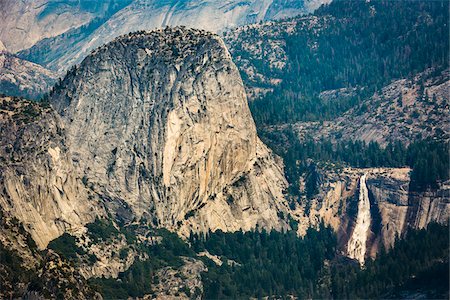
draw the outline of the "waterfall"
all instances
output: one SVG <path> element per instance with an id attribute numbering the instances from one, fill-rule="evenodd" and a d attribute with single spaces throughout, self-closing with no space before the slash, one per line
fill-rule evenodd
<path id="1" fill-rule="evenodd" d="M 368 236 L 371 221 L 370 208 L 370 203 L 368 195 L 368 190 L 366 184 L 366 173 L 360 179 L 359 197 L 357 218 L 355 227 L 351 237 L 348 242 L 347 249 L 348 257 L 358 260 L 360 265 L 364 265 L 366 250 L 366 244 Z"/>

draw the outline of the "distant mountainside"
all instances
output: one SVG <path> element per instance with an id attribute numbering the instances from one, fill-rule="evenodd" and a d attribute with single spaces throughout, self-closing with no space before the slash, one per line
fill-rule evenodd
<path id="1" fill-rule="evenodd" d="M 129 4 L 132 0 L 103 0 L 99 1 L 85 0 L 25 0 L 21 1 L 11 0 L 2 0 L 0 4 L 0 39 L 5 45 L 8 50 L 13 53 L 30 47 L 42 39 L 54 37 L 70 30 L 90 23 L 98 19 L 103 19 Z"/>
<path id="2" fill-rule="evenodd" d="M 0 94 L 12 96 L 19 96 L 31 99 L 39 99 L 44 94 L 49 91 L 56 81 L 58 76 L 53 72 L 37 64 L 21 59 L 15 55 L 1 50 L 1 43 L 0 45 Z"/>
<path id="3" fill-rule="evenodd" d="M 168 26 L 183 25 L 215 32 L 221 32 L 228 28 L 251 23 L 289 17 L 310 12 L 330 0 L 254 0 L 248 1 L 236 0 L 226 1 L 210 0 L 206 1 L 192 0 L 173 0 L 167 1 L 151 0 L 97 1 L 93 7 L 89 7 L 89 1 L 82 1 L 78 4 L 73 1 L 52 1 L 33 6 L 31 3 L 16 3 L 8 0 L 3 6 L 5 17 L 5 28 L 0 33 L 0 38 L 11 51 L 21 51 L 19 56 L 56 71 L 66 70 L 69 66 L 79 63 L 90 51 L 120 35 L 139 30 L 148 30 Z M 15 34 L 22 23 L 26 25 L 23 29 L 26 33 Z M 21 17 L 16 18 L 13 16 L 21 13 Z M 7 10 L 14 13 L 8 15 Z"/>
<path id="4" fill-rule="evenodd" d="M 324 138 L 334 142 L 355 140 L 367 143 L 376 142 L 384 147 L 390 143 L 401 142 L 406 145 L 420 139 L 430 139 L 442 141 L 449 141 L 450 126 L 449 113 L 449 102 L 450 78 L 448 69 L 441 72 L 430 69 L 417 75 L 410 79 L 403 79 L 394 81 L 355 107 L 349 110 L 334 120 L 321 122 L 298 122 L 293 125 L 301 140 L 312 138 L 317 142 Z M 345 89 L 323 92 L 320 97 L 329 102 L 338 101 L 352 93 Z"/>
<path id="5" fill-rule="evenodd" d="M 372 236 L 367 242 L 367 251 L 373 254 L 382 241 L 385 247 L 392 245 L 397 234 L 401 236 L 408 226 L 419 227 L 423 220 L 446 221 L 440 217 L 450 212 L 450 203 L 448 199 L 449 173 L 448 147 L 449 143 L 449 89 L 450 79 L 448 71 L 449 39 L 448 31 L 449 5 L 447 1 L 334 1 L 311 15 L 244 26 L 226 32 L 223 36 L 240 71 L 248 94 L 250 107 L 262 140 L 284 159 L 292 205 L 305 212 L 312 223 L 322 220 L 334 227 L 338 233 L 340 242 L 348 240 L 353 221 L 347 221 L 359 191 L 357 187 L 363 175 L 367 173 L 367 188 L 371 205 L 372 226 L 381 220 L 379 229 L 371 228 Z"/>
<path id="6" fill-rule="evenodd" d="M 221 37 L 208 31 L 177 26 L 148 31 L 138 31 L 114 38 L 112 33 L 139 27 L 191 21 L 195 14 L 210 27 L 276 18 L 309 8 L 318 2 L 284 1 L 150 1 L 96 1 L 92 8 L 87 1 L 9 1 L 1 2 L 25 17 L 9 27 L 12 32 L 25 28 L 20 22 L 43 27 L 26 38 L 32 40 L 42 34 L 50 36 L 16 55 L 5 51 L 11 45 L 18 48 L 21 42 L 0 44 L 2 68 L 0 75 L 24 88 L 22 92 L 36 90 L 46 82 L 39 80 L 51 72 L 17 56 L 28 55 L 66 74 L 39 102 L 0 94 L 0 299 L 52 299 L 306 299 L 407 298 L 448 299 L 449 223 L 450 210 L 449 131 L 448 1 L 335 1 L 311 15 L 258 23 L 229 30 L 225 35 L 230 51 Z M 24 73 L 24 77 L 14 77 L 15 71 Z"/>
<path id="7" fill-rule="evenodd" d="M 241 73 L 251 101 L 250 106 L 256 122 L 260 125 L 290 123 L 298 121 L 316 121 L 333 119 L 372 95 L 376 91 L 391 83 L 392 80 L 409 79 L 429 68 L 443 70 L 448 67 L 449 43 L 448 27 L 449 23 L 449 1 L 336 1 L 317 10 L 314 15 L 245 26 L 225 33 L 225 40 Z M 322 96 L 342 88 L 341 96 L 328 101 L 327 97 Z"/>

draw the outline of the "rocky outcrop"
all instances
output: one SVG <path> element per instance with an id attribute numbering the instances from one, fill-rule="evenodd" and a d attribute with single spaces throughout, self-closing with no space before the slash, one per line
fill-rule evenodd
<path id="1" fill-rule="evenodd" d="M 317 36 L 328 27 L 330 22 L 329 17 L 320 17 L 312 15 L 306 16 L 299 16 L 282 20 L 264 22 L 264 23 L 251 24 L 226 31 L 224 34 L 224 39 L 227 44 L 236 64 L 243 75 L 248 97 L 250 101 L 256 100 L 265 94 L 273 92 L 275 88 L 281 84 L 289 69 L 293 68 L 292 63 L 293 58 L 288 56 L 287 49 L 287 44 L 292 43 L 290 37 L 309 31 L 313 32 Z M 308 42 L 308 46 L 312 48 L 317 47 L 317 42 Z"/>
<path id="2" fill-rule="evenodd" d="M 0 39 L 0 52 L 2 52 L 7 51 L 7 50 L 2 41 Z"/>
<path id="3" fill-rule="evenodd" d="M 99 210 L 89 198 L 89 193 L 85 188 L 80 177 L 78 177 L 68 154 L 62 127 L 55 112 L 50 108 L 31 102 L 9 97 L 2 97 L 0 103 L 0 207 L 6 217 L 14 217 L 22 223 L 25 229 L 29 232 L 39 248 L 45 248 L 49 241 L 68 231 L 75 229 L 91 221 Z"/>
<path id="4" fill-rule="evenodd" d="M 408 211 L 408 224 L 415 228 L 425 228 L 431 222 L 443 223 L 444 224 L 449 222 L 450 212 L 450 182 L 447 181 L 441 185 L 440 189 L 434 191 L 430 190 L 420 193 L 416 192 L 409 194 L 408 204 L 413 207 L 417 207 L 419 209 Z"/>
<path id="5" fill-rule="evenodd" d="M 31 99 L 37 99 L 39 98 L 50 89 L 57 79 L 57 75 L 51 71 L 39 65 L 19 58 L 12 54 L 1 50 L 1 44 L 0 46 L 0 94 L 11 96 L 19 96 Z"/>
<path id="6" fill-rule="evenodd" d="M 184 257 L 182 258 L 184 265 L 178 269 L 175 269 L 171 267 L 167 267 L 163 268 L 157 272 L 156 276 L 158 282 L 152 288 L 153 292 L 152 295 L 147 295 L 142 298 L 145 299 L 156 299 L 160 300 L 179 299 L 202 299 L 203 291 L 203 283 L 201 279 L 201 273 L 208 270 L 203 262 L 193 258 Z"/>
<path id="7" fill-rule="evenodd" d="M 172 229 L 188 234 L 190 230 L 203 231 L 220 229 L 226 231 L 249 230 L 258 226 L 279 229 L 286 227 L 287 209 L 283 195 L 286 184 L 280 163 L 259 139 L 246 100 L 245 92 L 239 73 L 223 43 L 218 36 L 203 31 L 180 28 L 149 32 L 140 32 L 119 38 L 95 51 L 77 68 L 71 71 L 50 97 L 51 103 L 62 116 L 72 157 L 90 187 L 121 207 L 126 206 L 136 218 L 144 218 L 156 225 Z"/>
<path id="8" fill-rule="evenodd" d="M 315 226 L 322 221 L 333 228 L 338 235 L 339 247 L 344 253 L 348 253 L 348 244 L 355 232 L 358 222 L 358 216 L 360 212 L 360 179 L 367 173 L 366 183 L 370 204 L 370 226 L 365 245 L 365 257 L 375 257 L 381 246 L 387 249 L 391 248 L 397 238 L 401 238 L 410 229 L 418 229 L 425 228 L 430 222 L 437 222 L 443 224 L 448 224 L 450 215 L 450 201 L 447 182 L 443 184 L 435 193 L 430 191 L 418 193 L 409 191 L 410 175 L 410 168 L 372 168 L 364 169 L 346 168 L 344 169 L 321 169 L 323 181 L 319 189 L 319 194 L 307 204 L 311 207 L 306 214 L 302 208 L 298 209 L 306 215 L 306 219 L 302 219 L 301 224 L 305 228 L 311 225 Z M 362 261 L 361 256 L 357 260 Z"/>

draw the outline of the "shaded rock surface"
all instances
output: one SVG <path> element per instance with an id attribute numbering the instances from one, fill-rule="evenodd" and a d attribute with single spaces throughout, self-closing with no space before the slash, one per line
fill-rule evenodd
<path id="1" fill-rule="evenodd" d="M 0 40 L 2 40 L 8 50 L 14 53 L 20 50 L 25 49 L 30 47 L 40 40 L 57 36 L 73 28 L 77 28 L 105 15 L 110 7 L 122 3 L 127 3 L 127 0 L 108 0 L 98 1 L 84 0 L 78 1 L 62 0 L 26 0 L 22 1 L 10 0 L 3 0 L 0 4 L 0 15 L 2 27 L 0 25 Z"/>
<path id="2" fill-rule="evenodd" d="M 20 10 L 25 11 L 25 15 L 15 18 L 7 17 L 6 27 L 11 30 L 0 31 L 0 38 L 14 51 L 23 50 L 20 56 L 43 65 L 55 71 L 61 72 L 73 65 L 79 63 L 94 49 L 112 40 L 118 36 L 139 30 L 151 30 L 168 26 L 186 25 L 193 28 L 202 29 L 219 33 L 229 28 L 250 23 L 289 17 L 313 11 L 328 0 L 285 1 L 275 0 L 252 0 L 248 1 L 236 0 L 226 1 L 210 0 L 204 1 L 194 0 L 180 1 L 138 0 L 102 1 L 92 5 L 92 1 L 84 0 L 77 5 L 71 1 L 49 1 L 35 6 L 18 3 L 14 6 L 14 1 L 7 1 L 7 6 L 15 17 Z M 30 32 L 26 37 L 22 31 L 15 35 L 21 38 L 12 41 L 12 33 L 18 31 L 14 26 L 20 22 Z M 64 15 L 67 19 L 61 20 Z"/>
<path id="3" fill-rule="evenodd" d="M 6 215 L 17 218 L 31 235 L 39 248 L 45 248 L 49 241 L 57 237 L 66 231 L 75 229 L 93 220 L 93 216 L 100 210 L 88 199 L 89 194 L 76 172 L 68 155 L 62 126 L 56 113 L 50 108 L 31 102 L 10 97 L 2 97 L 0 103 L 0 206 Z"/>

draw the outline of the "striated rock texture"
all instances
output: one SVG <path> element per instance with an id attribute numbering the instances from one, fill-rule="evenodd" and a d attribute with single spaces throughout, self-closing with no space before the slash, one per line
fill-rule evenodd
<path id="1" fill-rule="evenodd" d="M 72 28 L 76 28 L 88 24 L 96 19 L 101 18 L 110 11 L 130 2 L 126 0 L 104 0 L 100 1 L 84 0 L 73 1 L 71 0 L 24 0 L 20 1 L 12 0 L 2 0 L 0 3 L 0 16 L 1 20 L 0 33 L 0 38 L 9 50 L 9 51 L 14 52 L 33 46 L 36 42 L 46 38 L 50 38 L 64 33 Z"/>
<path id="2" fill-rule="evenodd" d="M 92 50 L 108 42 L 121 35 L 140 30 L 151 30 L 168 26 L 176 26 L 181 25 L 221 33 L 226 29 L 245 24 L 289 17 L 313 11 L 329 0 L 230 0 L 226 1 L 216 0 L 172 0 L 168 1 L 152 0 L 107 0 L 94 2 L 89 0 L 74 1 L 62 0 L 51 0 L 46 3 L 42 3 L 34 9 L 20 3 L 14 5 L 14 1 L 7 0 L 6 4 L 11 7 L 10 10 L 15 18 L 7 16 L 5 25 L 9 30 L 0 31 L 0 38 L 15 51 L 22 50 L 21 56 L 58 72 L 66 70 L 72 65 L 80 63 Z M 14 25 L 23 20 L 28 36 L 16 29 Z M 24 9 L 27 13 L 23 16 L 17 17 L 17 9 Z M 20 37 L 12 42 L 12 33 Z M 63 21 L 62 15 L 67 16 Z M 54 25 L 48 29 L 47 25 Z"/>
<path id="3" fill-rule="evenodd" d="M 43 94 L 47 92 L 56 81 L 57 77 L 55 73 L 39 65 L 19 58 L 12 54 L 2 50 L 2 46 L 0 41 L 0 94 L 12 96 L 19 96 L 34 99 L 40 98 Z"/>
<path id="4" fill-rule="evenodd" d="M 124 206 L 130 209 L 137 218 L 144 217 L 156 225 L 172 229 L 188 234 L 189 230 L 201 231 L 221 229 L 225 231 L 248 230 L 258 226 L 280 229 L 287 226 L 283 218 L 288 216 L 283 193 L 286 185 L 281 166 L 270 151 L 259 139 L 247 103 L 241 78 L 224 44 L 218 36 L 198 30 L 178 28 L 149 32 L 140 32 L 119 38 L 95 51 L 77 68 L 72 70 L 50 97 L 51 103 L 62 116 L 72 157 L 91 187 L 116 205 L 114 210 Z"/>
<path id="5" fill-rule="evenodd" d="M 77 176 L 68 155 L 62 128 L 56 113 L 49 108 L 32 102 L 9 97 L 1 97 L 0 103 L 0 208 L 3 212 L 5 218 L 16 218 L 22 223 L 25 229 L 29 232 L 39 248 L 45 248 L 49 241 L 57 237 L 66 231 L 75 229 L 91 221 L 96 213 L 92 204 L 88 199 L 88 193 L 81 181 Z"/>
<path id="6" fill-rule="evenodd" d="M 410 173 L 410 168 L 370 168 L 364 169 L 347 168 L 343 169 L 336 169 L 320 170 L 322 182 L 319 188 L 319 194 L 309 202 L 309 210 L 301 224 L 304 228 L 311 225 L 316 226 L 320 220 L 331 226 L 338 235 L 339 248 L 346 253 L 350 252 L 347 245 L 353 236 L 358 223 L 358 217 L 360 209 L 360 180 L 366 173 L 366 184 L 370 205 L 370 225 L 364 251 L 366 257 L 375 257 L 381 246 L 387 249 L 391 248 L 397 238 L 401 238 L 410 228 L 417 229 L 425 228 L 429 223 L 434 222 L 448 224 L 450 216 L 450 206 L 449 187 L 448 183 L 443 183 L 438 190 L 419 193 L 409 191 Z M 359 257 L 360 261 L 364 258 Z"/>

